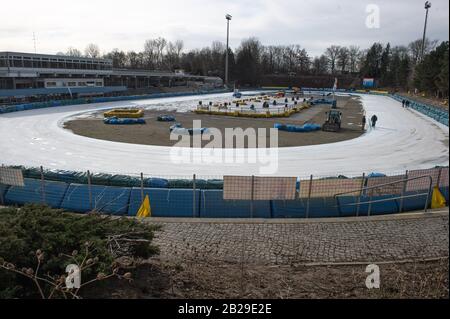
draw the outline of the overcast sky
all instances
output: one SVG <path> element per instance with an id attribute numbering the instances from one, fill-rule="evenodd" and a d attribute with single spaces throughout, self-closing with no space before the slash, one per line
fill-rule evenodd
<path id="1" fill-rule="evenodd" d="M 88 43 L 97 43 L 103 52 L 116 48 L 127 51 L 132 50 L 141 51 L 146 39 L 162 36 L 170 40 L 182 39 L 186 49 L 198 48 L 208 45 L 213 41 L 226 41 L 226 22 L 224 15 L 229 12 L 233 17 L 230 32 L 230 46 L 235 49 L 242 39 L 255 36 L 264 44 L 299 44 L 306 48 L 312 56 L 321 54 L 327 46 L 332 44 L 345 45 L 357 44 L 364 49 L 375 41 L 396 44 L 406 44 L 422 36 L 425 11 L 423 0 L 339 0 L 151 0 L 74 0 L 70 1 L 44 0 L 23 0 L 18 2 L 12 1 L 2 1 L 0 8 L 1 12 L 0 27 L 0 51 L 13 51 L 34 52 L 33 31 L 37 40 L 37 52 L 42 53 L 53 53 L 64 51 L 71 46 L 84 50 Z M 432 0 L 427 34 L 430 39 L 449 40 L 449 0 Z M 380 28 L 366 28 L 366 8 L 367 4 L 377 4 L 380 10 Z"/>

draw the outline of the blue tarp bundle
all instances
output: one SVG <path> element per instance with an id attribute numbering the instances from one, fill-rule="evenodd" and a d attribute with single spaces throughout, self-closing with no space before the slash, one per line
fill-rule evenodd
<path id="1" fill-rule="evenodd" d="M 161 115 L 157 117 L 158 122 L 159 121 L 166 122 L 171 122 L 175 121 L 175 117 L 171 115 Z"/>
<path id="2" fill-rule="evenodd" d="M 307 123 L 301 126 L 297 125 L 275 123 L 273 128 L 275 128 L 282 131 L 295 132 L 310 132 L 314 131 L 319 130 L 321 129 L 321 125 L 311 123 Z"/>
<path id="3" fill-rule="evenodd" d="M 382 173 L 376 172 L 372 172 L 368 174 L 367 177 L 370 178 L 382 177 L 386 177 L 386 175 Z"/>
<path id="4" fill-rule="evenodd" d="M 334 107 L 336 107 L 336 100 L 332 99 L 316 99 L 310 102 L 311 105 L 324 104 L 329 104 L 333 106 Z"/>
<path id="5" fill-rule="evenodd" d="M 110 118 L 105 118 L 104 121 L 105 124 L 120 125 L 142 124 L 146 124 L 145 119 L 141 118 L 126 118 L 108 117 Z"/>

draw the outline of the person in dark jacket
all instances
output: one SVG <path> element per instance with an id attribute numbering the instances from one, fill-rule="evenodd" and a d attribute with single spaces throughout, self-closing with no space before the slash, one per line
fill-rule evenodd
<path id="1" fill-rule="evenodd" d="M 367 116 L 363 115 L 362 120 L 362 130 L 364 131 L 366 123 L 366 117 Z"/>
<path id="2" fill-rule="evenodd" d="M 406 101 L 403 99 L 402 102 L 402 106 L 404 109 Z"/>
<path id="3" fill-rule="evenodd" d="M 376 115 L 374 114 L 371 118 L 372 127 L 375 127 L 376 125 L 376 123 L 378 119 Z"/>

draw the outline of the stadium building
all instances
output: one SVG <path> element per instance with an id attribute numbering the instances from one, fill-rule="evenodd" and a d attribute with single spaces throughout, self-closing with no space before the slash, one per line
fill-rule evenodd
<path id="1" fill-rule="evenodd" d="M 84 96 L 142 94 L 156 92 L 162 88 L 170 88 L 209 89 L 223 87 L 223 80 L 217 77 L 197 76 L 186 74 L 182 72 L 173 72 L 146 70 L 115 69 L 111 59 L 98 59 L 82 57 L 11 52 L 0 52 L 0 101 L 29 100 L 38 100 L 44 98 L 72 98 Z"/>

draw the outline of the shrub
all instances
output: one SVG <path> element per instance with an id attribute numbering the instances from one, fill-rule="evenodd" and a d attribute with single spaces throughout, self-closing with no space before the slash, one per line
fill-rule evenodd
<path id="1" fill-rule="evenodd" d="M 0 298 L 28 298 L 67 297 L 64 290 L 56 289 L 54 284 L 63 281 L 67 264 L 76 264 L 82 267 L 82 282 L 87 282 L 104 279 L 113 276 L 123 277 L 129 279 L 130 273 L 123 274 L 124 268 L 119 261 L 125 258 L 137 261 L 157 253 L 159 249 L 151 244 L 156 227 L 144 224 L 134 219 L 112 217 L 98 214 L 80 215 L 65 212 L 38 205 L 28 205 L 21 208 L 8 208 L 0 210 Z M 76 297 L 73 293 L 69 291 L 69 296 Z M 85 288 L 80 288 L 80 296 Z M 38 286 L 35 281 L 40 281 Z"/>

